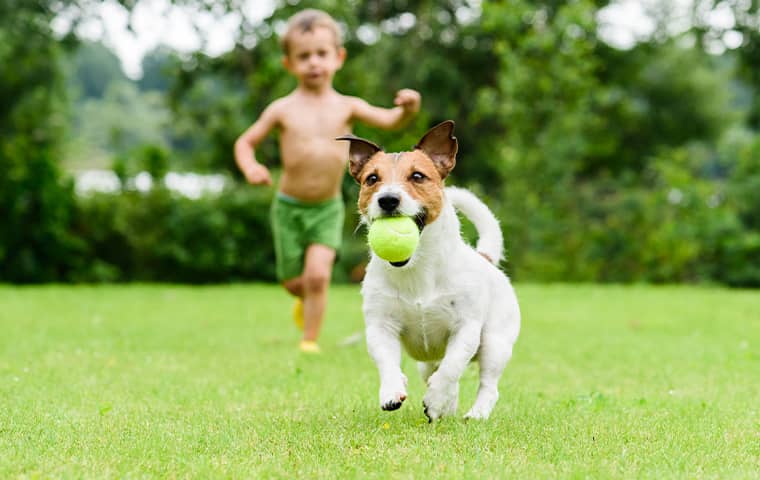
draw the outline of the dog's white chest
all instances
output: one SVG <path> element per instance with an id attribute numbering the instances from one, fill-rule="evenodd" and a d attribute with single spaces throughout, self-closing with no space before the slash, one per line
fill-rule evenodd
<path id="1" fill-rule="evenodd" d="M 415 359 L 429 361 L 443 358 L 449 337 L 456 328 L 459 322 L 459 313 L 456 300 L 451 295 L 425 299 L 417 299 L 399 302 L 400 338 L 407 352 Z"/>

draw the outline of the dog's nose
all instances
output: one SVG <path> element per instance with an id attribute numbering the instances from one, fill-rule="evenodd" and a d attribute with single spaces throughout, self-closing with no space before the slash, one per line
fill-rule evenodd
<path id="1" fill-rule="evenodd" d="M 378 199 L 378 203 L 383 210 L 390 213 L 394 211 L 400 203 L 400 196 L 393 194 L 385 194 Z"/>

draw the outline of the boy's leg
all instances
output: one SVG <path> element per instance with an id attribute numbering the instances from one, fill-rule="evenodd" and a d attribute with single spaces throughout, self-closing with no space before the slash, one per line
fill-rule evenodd
<path id="1" fill-rule="evenodd" d="M 303 275 L 298 277 L 287 280 L 282 283 L 283 287 L 292 295 L 296 297 L 302 298 L 304 297 L 303 286 Z"/>
<path id="2" fill-rule="evenodd" d="M 301 280 L 301 287 L 303 292 L 304 310 L 304 332 L 303 341 L 315 341 L 318 336 L 322 323 L 327 302 L 328 290 L 334 261 L 337 255 L 333 248 L 319 244 L 312 244 L 306 249 L 304 270 Z"/>
<path id="3" fill-rule="evenodd" d="M 343 202 L 339 197 L 319 204 L 306 205 L 283 201 L 281 197 L 276 197 L 272 208 L 272 226 L 277 262 L 277 273 L 287 291 L 297 297 L 294 307 L 294 323 L 305 331 L 300 349 L 311 352 L 319 351 L 315 341 L 319 334 L 326 305 L 328 288 L 337 250 L 340 246 L 344 214 Z"/>
<path id="4" fill-rule="evenodd" d="M 292 318 L 295 325 L 299 330 L 303 331 L 304 327 L 303 296 L 303 287 L 302 276 L 283 282 L 283 285 L 289 293 L 296 297 L 292 307 Z"/>
<path id="5" fill-rule="evenodd" d="M 300 238 L 302 228 L 299 219 L 299 212 L 292 204 L 283 201 L 277 194 L 273 200 L 270 215 L 275 254 L 277 276 L 286 290 L 296 297 L 303 298 L 302 275 L 303 269 L 302 246 Z"/>

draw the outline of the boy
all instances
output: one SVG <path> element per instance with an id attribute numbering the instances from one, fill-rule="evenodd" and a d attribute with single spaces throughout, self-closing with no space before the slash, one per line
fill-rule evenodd
<path id="1" fill-rule="evenodd" d="M 254 185 L 272 185 L 269 170 L 255 160 L 254 149 L 272 129 L 279 129 L 279 145 L 283 169 L 276 196 L 271 207 L 271 217 L 277 262 L 277 276 L 287 290 L 297 298 L 293 313 L 296 324 L 304 330 L 300 350 L 309 353 L 319 353 L 319 348 L 316 342 L 323 319 L 332 269 L 341 240 L 344 210 L 340 189 L 348 155 L 348 142 L 335 141 L 336 137 L 350 133 L 352 123 L 357 120 L 375 127 L 390 129 L 401 127 L 419 111 L 421 99 L 418 92 L 408 89 L 397 91 L 394 108 L 389 109 L 372 106 L 360 98 L 341 95 L 332 88 L 333 75 L 342 67 L 346 54 L 341 42 L 340 28 L 326 12 L 309 9 L 292 16 L 282 40 L 284 66 L 298 81 L 298 87 L 288 95 L 271 103 L 260 116 L 236 141 L 234 149 L 236 162 L 248 182 Z"/>

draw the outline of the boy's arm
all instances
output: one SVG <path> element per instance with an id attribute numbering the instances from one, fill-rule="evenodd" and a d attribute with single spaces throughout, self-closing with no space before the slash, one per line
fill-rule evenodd
<path id="1" fill-rule="evenodd" d="M 255 148 L 277 124 L 277 110 L 274 103 L 264 110 L 260 116 L 236 141 L 234 145 L 234 154 L 236 163 L 248 182 L 254 185 L 272 185 L 272 180 L 269 171 L 265 166 L 257 162 L 255 158 Z"/>
<path id="2" fill-rule="evenodd" d="M 394 101 L 395 107 L 390 109 L 372 106 L 368 102 L 356 97 L 352 97 L 352 118 L 374 127 L 385 129 L 396 129 L 403 126 L 416 115 L 420 108 L 421 96 L 417 91 L 410 89 L 402 89 L 397 92 Z"/>

